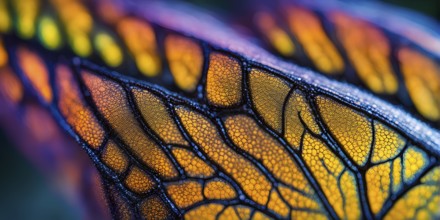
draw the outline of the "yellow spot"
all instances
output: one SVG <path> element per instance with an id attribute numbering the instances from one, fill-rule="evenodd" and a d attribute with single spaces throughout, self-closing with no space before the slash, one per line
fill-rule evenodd
<path id="1" fill-rule="evenodd" d="M 38 0 L 14 0 L 13 2 L 12 0 L 13 6 L 17 15 L 17 27 L 18 33 L 22 38 L 29 39 L 33 37 L 35 33 L 35 23 L 38 12 L 39 14 L 40 1 Z"/>
<path id="2" fill-rule="evenodd" d="M 114 142 L 110 141 L 106 146 L 103 152 L 101 157 L 103 162 L 117 173 L 121 174 L 122 173 L 126 170 L 129 164 L 127 156 L 124 153 Z"/>
<path id="3" fill-rule="evenodd" d="M 425 152 L 415 147 L 409 147 L 405 152 L 403 156 L 403 165 L 404 173 L 403 171 L 404 177 L 405 182 L 413 180 L 425 167 L 426 167 L 428 160 Z"/>
<path id="4" fill-rule="evenodd" d="M 338 74 L 344 72 L 344 63 L 338 51 L 332 42 L 326 34 L 322 25 L 318 17 L 314 13 L 303 8 L 295 7 L 291 7 L 286 10 L 287 21 L 293 34 L 294 34 L 303 47 L 306 53 L 315 65 L 318 70 L 327 74 Z"/>
<path id="5" fill-rule="evenodd" d="M 393 130 L 389 128 L 381 123 L 374 121 L 375 136 L 375 140 L 371 162 L 376 163 L 381 162 L 392 158 L 400 153 L 405 144 L 405 142 L 401 136 Z"/>
<path id="6" fill-rule="evenodd" d="M 214 174 L 214 170 L 208 165 L 200 158 L 190 151 L 186 149 L 176 147 L 172 149 L 172 153 L 180 165 L 190 177 L 197 177 L 204 178 L 212 176 Z"/>
<path id="7" fill-rule="evenodd" d="M 256 17 L 257 24 L 260 29 L 262 34 L 264 34 L 267 39 L 270 43 L 281 55 L 286 56 L 293 56 L 295 52 L 295 46 L 287 33 L 277 25 L 275 20 L 269 13 L 265 12 L 259 12 Z"/>
<path id="8" fill-rule="evenodd" d="M 96 75 L 85 71 L 86 72 L 82 72 L 82 76 L 88 89 L 90 90 L 91 95 L 99 110 L 104 117 L 126 145 L 131 152 L 144 163 L 151 168 L 161 176 L 166 179 L 177 176 L 177 172 L 170 160 L 162 150 L 159 145 L 154 142 L 150 137 L 145 134 L 141 126 L 133 114 L 126 98 L 126 94 L 120 85 L 107 79 L 100 78 Z"/>
<path id="9" fill-rule="evenodd" d="M 349 16 L 341 12 L 335 12 L 330 15 L 330 17 L 335 24 L 337 34 L 350 60 L 353 64 L 359 76 L 367 86 L 371 90 L 376 93 L 385 94 L 392 94 L 396 93 L 399 85 L 394 72 L 392 69 L 390 61 L 390 46 L 387 37 L 379 29 L 364 21 Z"/>
<path id="10" fill-rule="evenodd" d="M 318 213 L 306 211 L 296 210 L 292 210 L 291 215 L 291 219 L 296 219 L 313 220 L 326 220 L 328 219 L 326 215 L 322 213 Z"/>
<path id="11" fill-rule="evenodd" d="M 79 33 L 74 33 L 70 36 L 71 46 L 74 52 L 78 55 L 82 57 L 86 57 L 90 55 L 92 51 L 91 43 L 89 39 L 89 36 L 86 34 L 78 32 Z"/>
<path id="12" fill-rule="evenodd" d="M 149 77 L 157 76 L 161 70 L 161 62 L 157 50 L 157 44 L 155 34 L 153 29 L 147 22 L 134 18 L 128 17 L 124 18 L 117 23 L 117 31 L 124 41 L 130 52 L 134 57 L 137 66 L 140 72 L 145 75 Z"/>
<path id="13" fill-rule="evenodd" d="M 440 201 L 440 167 L 435 167 L 422 178 L 421 184 L 417 185 L 399 199 L 384 218 L 385 220 L 400 219 L 436 219 L 440 218 L 440 211 L 439 207 Z"/>
<path id="14" fill-rule="evenodd" d="M 94 42 L 96 49 L 100 54 L 103 59 L 108 65 L 112 67 L 116 67 L 120 65 L 122 62 L 123 58 L 121 49 L 112 37 L 106 33 L 101 32 L 96 35 L 94 39 Z"/>
<path id="15" fill-rule="evenodd" d="M 348 107 L 338 103 L 328 98 L 317 96 L 317 102 L 320 113 L 325 123 L 329 129 L 341 146 L 358 165 L 364 165 L 367 161 L 370 151 L 372 139 L 372 129 L 371 124 L 365 116 Z"/>
<path id="16" fill-rule="evenodd" d="M 170 35 L 165 38 L 165 50 L 171 72 L 174 78 L 176 85 L 181 89 L 187 92 L 193 92 L 196 88 L 199 81 L 202 73 L 203 61 L 203 54 L 202 49 L 199 44 L 188 38 L 176 35 Z"/>
<path id="17" fill-rule="evenodd" d="M 165 219 L 169 219 L 170 210 L 168 208 L 162 200 L 158 196 L 154 196 L 147 199 L 141 203 L 140 207 L 140 211 L 144 219 L 155 219 L 160 220 Z"/>
<path id="18" fill-rule="evenodd" d="M 10 12 L 7 7 L 7 0 L 0 0 L 0 33 L 6 33 L 10 30 L 12 25 L 12 21 Z"/>
<path id="19" fill-rule="evenodd" d="M 89 56 L 92 52 L 91 42 L 89 38 L 90 32 L 93 26 L 93 20 L 89 12 L 85 6 L 79 1 L 51 0 L 62 22 L 62 26 L 65 28 L 69 41 L 70 46 L 75 53 L 80 56 L 85 57 Z"/>
<path id="20" fill-rule="evenodd" d="M 390 190 L 390 185 L 391 183 L 390 178 L 391 166 L 390 168 L 391 163 L 387 162 L 373 167 L 368 170 L 366 174 L 367 192 L 368 197 L 371 209 L 375 215 L 381 210 L 386 199 L 388 199 Z"/>
<path id="21" fill-rule="evenodd" d="M 197 220 L 201 219 L 208 220 L 216 220 L 217 216 L 218 213 L 223 210 L 223 205 L 219 204 L 211 203 L 210 204 L 202 205 L 190 210 L 186 214 L 185 212 L 184 219 L 187 220 Z"/>
<path id="22" fill-rule="evenodd" d="M 393 162 L 392 166 L 393 171 L 392 176 L 393 180 L 393 184 L 392 186 L 393 188 L 393 192 L 397 192 L 401 188 L 402 184 L 402 178 L 403 178 L 401 174 L 402 174 L 402 169 L 401 160 L 400 158 L 396 158 Z"/>
<path id="23" fill-rule="evenodd" d="M 435 61 L 424 55 L 412 49 L 404 47 L 399 49 L 398 54 L 400 65 L 404 78 L 405 84 L 411 99 L 413 102 L 417 110 L 426 118 L 433 121 L 436 121 L 440 119 L 440 67 Z"/>
<path id="24" fill-rule="evenodd" d="M 49 84 L 49 74 L 44 62 L 37 54 L 25 48 L 21 47 L 17 50 L 18 61 L 21 68 L 26 77 L 29 79 L 32 85 L 39 95 L 48 103 L 52 101 L 52 93 L 51 88 Z"/>
<path id="25" fill-rule="evenodd" d="M 225 121 L 225 126 L 228 134 L 236 146 L 247 152 L 262 163 L 274 176 L 274 177 L 283 182 L 305 192 L 310 192 L 310 186 L 301 171 L 293 160 L 291 155 L 274 139 L 268 134 L 264 132 L 252 118 L 244 115 L 229 116 Z"/>
<path id="26" fill-rule="evenodd" d="M 162 140 L 168 144 L 172 144 L 189 145 L 182 136 L 177 126 L 174 121 L 171 117 L 169 111 L 166 107 L 164 102 L 158 97 L 150 92 L 146 90 L 136 89 L 132 89 L 137 105 L 144 119 L 148 125 Z"/>
<path id="27" fill-rule="evenodd" d="M 208 199 L 217 199 L 222 200 L 233 199 L 236 197 L 236 193 L 234 189 L 234 188 L 225 181 L 221 179 L 214 179 L 205 183 L 204 192 L 205 197 Z"/>
<path id="28" fill-rule="evenodd" d="M 241 186 L 243 191 L 254 201 L 261 205 L 265 205 L 268 199 L 269 193 L 271 189 L 271 185 L 262 172 L 242 156 L 234 151 L 222 141 L 222 139 L 215 127 L 209 120 L 200 114 L 183 107 L 177 107 L 176 111 L 182 123 L 194 141 L 207 156 L 209 158 L 221 167 Z"/>
<path id="29" fill-rule="evenodd" d="M 195 181 L 186 181 L 182 182 L 179 182 L 167 185 L 166 188 L 168 194 L 174 203 L 180 208 L 186 208 L 190 206 L 203 200 L 202 189 L 202 188 L 201 184 Z"/>
<path id="30" fill-rule="evenodd" d="M 273 129 L 281 133 L 282 123 L 282 108 L 287 95 L 290 89 L 290 87 L 286 82 L 281 79 L 271 75 L 261 70 L 256 69 L 252 69 L 250 73 L 250 89 L 251 99 L 254 106 L 256 110 L 268 125 Z"/>
<path id="31" fill-rule="evenodd" d="M 207 74 L 206 91 L 208 100 L 214 105 L 221 107 L 227 107 L 239 104 L 241 100 L 242 88 L 242 72 L 241 67 L 238 61 L 225 55 L 218 53 L 212 53 L 210 56 L 208 73 Z"/>
<path id="32" fill-rule="evenodd" d="M 221 214 L 218 218 L 218 220 L 241 220 L 240 218 L 234 209 L 234 207 L 233 206 L 229 206 L 223 210 Z"/>
<path id="33" fill-rule="evenodd" d="M 133 167 L 129 172 L 124 182 L 124 183 L 128 189 L 136 193 L 143 194 L 141 193 L 146 193 L 152 189 L 155 185 L 155 184 L 151 178 L 139 168 L 137 167 Z"/>
<path id="34" fill-rule="evenodd" d="M 288 217 L 290 209 L 280 197 L 280 196 L 276 191 L 272 191 L 271 196 L 270 194 L 270 199 L 267 206 L 270 210 L 272 210 L 280 215 L 284 217 Z"/>
<path id="35" fill-rule="evenodd" d="M 304 195 L 298 192 L 292 190 L 284 186 L 279 186 L 278 188 L 281 195 L 289 204 L 291 207 L 300 209 L 302 208 L 311 210 L 318 211 L 321 209 L 320 205 L 315 200 Z"/>
<path id="36" fill-rule="evenodd" d="M 79 86 L 76 83 L 71 72 L 67 66 L 61 65 L 56 67 L 56 85 L 59 93 L 58 106 L 62 114 L 67 122 L 84 141 L 94 149 L 98 149 L 102 143 L 104 136 L 104 132 L 98 121 L 91 111 L 87 106 L 82 97 Z"/>
<path id="37" fill-rule="evenodd" d="M 315 121 L 315 119 L 304 95 L 301 91 L 295 90 L 290 96 L 285 109 L 285 115 L 284 121 L 285 129 L 284 134 L 285 138 L 294 149 L 299 150 L 300 148 L 302 134 L 306 130 L 305 126 L 316 134 L 320 134 L 320 130 L 318 126 Z M 301 121 L 301 119 L 305 124 L 304 126 Z"/>
<path id="38" fill-rule="evenodd" d="M 358 219 L 361 215 L 361 211 L 356 181 L 352 173 L 346 169 L 338 157 L 332 153 L 324 143 L 307 133 L 304 138 L 303 151 L 302 155 L 304 159 L 328 200 L 334 209 L 339 218 Z"/>
<path id="39" fill-rule="evenodd" d="M 39 32 L 40 38 L 42 42 L 45 47 L 52 50 L 57 49 L 61 46 L 61 37 L 59 28 L 57 24 L 53 18 L 49 16 L 44 16 L 40 19 L 39 28 Z"/>

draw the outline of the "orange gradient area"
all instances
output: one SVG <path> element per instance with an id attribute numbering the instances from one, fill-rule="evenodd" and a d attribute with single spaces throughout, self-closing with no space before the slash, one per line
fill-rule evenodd
<path id="1" fill-rule="evenodd" d="M 145 75 L 151 77 L 156 76 L 160 73 L 161 69 L 161 62 L 157 50 L 156 39 L 155 34 L 153 28 L 149 24 L 145 22 L 135 18 L 128 17 L 123 19 L 117 23 L 117 31 L 122 38 L 128 48 L 130 52 L 134 57 L 135 62 L 140 72 Z"/>
<path id="2" fill-rule="evenodd" d="M 295 52 L 295 46 L 287 33 L 282 29 L 278 26 L 275 20 L 269 13 L 265 12 L 261 12 L 256 15 L 256 22 L 260 30 L 265 36 L 269 42 L 278 52 L 284 56 L 292 56 Z"/>
<path id="3" fill-rule="evenodd" d="M 397 92 L 398 86 L 398 82 L 390 62 L 390 47 L 389 42 L 385 35 L 377 28 L 366 22 L 349 16 L 341 12 L 335 12 L 330 14 L 330 18 L 335 24 L 337 35 L 347 53 L 350 60 L 354 66 L 358 75 L 370 90 L 376 93 L 385 94 L 393 94 Z"/>
<path id="4" fill-rule="evenodd" d="M 303 47 L 307 55 L 313 62 L 317 69 L 327 74 L 336 74 L 344 72 L 344 63 L 338 51 L 327 35 L 317 15 L 312 12 L 302 8 L 294 7 L 289 7 L 285 13 L 290 29 Z"/>
<path id="5" fill-rule="evenodd" d="M 93 27 L 93 19 L 90 14 L 86 7 L 80 1 L 76 0 L 52 0 L 52 2 L 55 7 L 62 22 L 66 32 L 69 39 L 69 43 L 73 51 L 78 55 L 84 57 L 88 56 L 92 53 L 92 49 L 90 37 L 90 32 Z"/>
<path id="6" fill-rule="evenodd" d="M 35 27 L 36 18 L 39 12 L 40 5 L 40 1 L 38 0 L 13 0 L 15 1 L 11 1 L 13 7 L 16 14 L 16 26 L 18 33 L 22 38 L 29 39 L 33 37 L 35 33 Z"/>
<path id="7" fill-rule="evenodd" d="M 0 37 L 0 68 L 6 65 L 8 61 L 8 55 L 3 43 L 2 39 Z"/>
<path id="8" fill-rule="evenodd" d="M 398 59 L 400 63 L 401 70 L 403 74 L 406 87 L 411 98 L 417 110 L 426 118 L 430 120 L 435 121 L 440 119 L 440 68 L 438 64 L 436 64 L 434 60 L 412 49 L 405 47 L 399 49 L 398 54 Z"/>
<path id="9" fill-rule="evenodd" d="M 92 148 L 97 149 L 100 147 L 104 137 L 104 132 L 99 123 L 92 113 L 89 108 L 87 108 L 81 96 L 78 85 L 76 84 L 71 72 L 66 66 L 58 66 L 56 70 L 57 74 L 57 78 L 56 82 L 59 93 L 59 101 L 58 105 L 62 114 L 65 118 L 68 124 L 70 124 L 72 127 Z"/>
<path id="10" fill-rule="evenodd" d="M 176 85 L 184 91 L 191 92 L 195 90 L 202 73 L 203 59 L 203 54 L 202 49 L 199 44 L 187 38 L 180 36 L 175 35 L 171 35 L 165 38 L 165 46 L 166 56 L 168 60 L 170 69 L 175 81 Z"/>
<path id="11" fill-rule="evenodd" d="M 97 0 L 98 4 L 96 4 L 97 8 L 97 12 L 102 20 L 107 23 L 112 24 L 114 24 L 118 22 L 126 13 L 124 9 L 120 7 L 111 0 Z"/>
<path id="12" fill-rule="evenodd" d="M 39 96 L 40 96 L 48 103 L 52 101 L 53 96 L 49 82 L 49 74 L 44 62 L 40 56 L 24 47 L 20 47 L 17 51 L 18 62 L 24 74 L 29 80 L 32 85 L 37 92 Z"/>
<path id="13" fill-rule="evenodd" d="M 12 103 L 16 104 L 17 103 L 22 99 L 23 95 L 23 87 L 20 81 L 17 76 L 13 73 L 11 69 L 7 67 L 6 67 L 0 70 L 0 90 L 2 94 L 6 99 Z"/>

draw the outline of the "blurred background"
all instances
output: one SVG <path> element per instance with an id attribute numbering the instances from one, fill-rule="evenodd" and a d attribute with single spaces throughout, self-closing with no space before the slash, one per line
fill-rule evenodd
<path id="1" fill-rule="evenodd" d="M 8 138 L 3 130 L 0 130 L 0 219 L 78 219 L 80 217 L 62 195 L 54 189 L 53 185 L 16 149 Z M 417 11 L 440 22 L 440 0 L 426 0 L 422 2 L 411 0 L 383 0 L 383 2 L 410 9 Z M 230 5 L 237 2 L 233 0 L 187 0 L 187 2 L 207 8 L 214 8 L 217 10 L 230 12 L 233 7 Z"/>

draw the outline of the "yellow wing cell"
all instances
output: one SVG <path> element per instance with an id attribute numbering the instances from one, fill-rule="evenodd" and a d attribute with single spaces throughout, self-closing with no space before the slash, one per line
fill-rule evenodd
<path id="1" fill-rule="evenodd" d="M 126 171 L 129 165 L 129 159 L 119 147 L 113 141 L 109 141 L 106 145 L 102 152 L 101 159 L 105 165 L 109 167 L 114 171 L 119 174 L 120 174 Z"/>
<path id="2" fill-rule="evenodd" d="M 226 145 L 215 127 L 210 120 L 198 113 L 182 106 L 177 106 L 176 111 L 183 125 L 193 140 L 210 159 L 221 167 L 240 185 L 245 193 L 254 201 L 261 205 L 265 205 L 268 200 L 269 194 L 272 187 L 271 184 L 262 171 L 261 171 L 249 161 Z"/>
<path id="3" fill-rule="evenodd" d="M 404 82 L 410 97 L 416 108 L 424 117 L 432 121 L 436 121 L 440 120 L 440 66 L 435 61 L 415 50 L 407 47 L 401 47 L 398 52 L 398 58 L 402 74 L 404 78 Z"/>
<path id="4" fill-rule="evenodd" d="M 130 190 L 133 192 L 140 194 L 146 193 L 153 189 L 154 188 L 156 184 L 152 178 L 138 167 L 132 167 L 124 181 L 125 186 Z"/>
<path id="5" fill-rule="evenodd" d="M 225 200 L 232 199 L 236 198 L 237 194 L 232 186 L 224 180 L 222 179 L 216 178 L 206 182 L 204 188 L 204 192 L 203 190 L 204 196 L 208 199 L 214 199 Z"/>
<path id="6" fill-rule="evenodd" d="M 204 161 L 195 154 L 189 150 L 187 149 L 175 147 L 172 149 L 172 153 L 174 157 L 180 165 L 184 170 L 186 174 L 192 177 L 196 177 L 203 178 L 211 177 L 214 173 L 214 169 L 210 166 Z"/>
<path id="7" fill-rule="evenodd" d="M 195 91 L 202 74 L 203 63 L 204 61 L 203 56 L 203 52 L 201 46 L 195 41 L 185 37 L 177 35 L 170 35 L 165 38 L 164 48 L 165 46 L 166 57 L 168 61 L 169 67 L 174 79 L 177 86 L 184 91 L 189 92 Z"/>
<path id="8" fill-rule="evenodd" d="M 136 18 L 132 17 L 126 17 L 117 22 L 117 30 L 133 57 L 137 67 L 140 72 L 146 76 L 153 77 L 159 75 L 162 68 L 161 60 L 157 51 L 157 45 L 155 33 L 151 25 L 146 22 Z"/>
<path id="9" fill-rule="evenodd" d="M 149 198 L 148 198 L 142 202 L 140 206 L 140 210 L 141 214 L 144 219 L 152 219 L 163 220 L 168 219 L 170 218 L 170 214 L 171 212 L 167 206 L 161 198 L 157 196 L 153 196 Z"/>
<path id="10" fill-rule="evenodd" d="M 290 86 L 287 82 L 282 79 L 277 77 L 270 74 L 265 71 L 258 69 L 252 69 L 249 75 L 249 83 L 250 97 L 254 107 L 257 112 L 270 127 L 276 131 L 280 133 L 282 129 L 282 115 L 283 107 L 286 97 L 290 90 Z"/>
<path id="11" fill-rule="evenodd" d="M 97 119 L 84 100 L 75 79 L 73 77 L 71 70 L 66 65 L 60 65 L 56 67 L 56 84 L 58 92 L 58 106 L 62 114 L 67 122 L 90 147 L 97 150 L 101 145 L 105 135 L 104 131 Z"/>
<path id="12" fill-rule="evenodd" d="M 290 146 L 297 150 L 301 149 L 301 138 L 303 134 L 306 130 L 309 130 L 316 134 L 320 134 L 321 132 L 316 122 L 316 118 L 315 118 L 304 94 L 304 93 L 298 90 L 294 90 L 290 95 L 290 96 L 284 110 L 284 138 L 289 142 Z"/>
<path id="13" fill-rule="evenodd" d="M 338 103 L 332 99 L 321 96 L 317 96 L 316 101 L 320 115 L 327 126 L 331 134 L 334 136 L 341 146 L 348 154 L 353 161 L 362 166 L 366 163 L 370 153 L 373 139 L 372 128 L 372 124 L 366 116 L 348 107 Z"/>
<path id="14" fill-rule="evenodd" d="M 168 184 L 166 187 L 167 192 L 171 199 L 179 208 L 184 209 L 197 203 L 203 201 L 203 191 L 202 193 L 203 188 L 200 182 L 190 180 L 186 180 L 188 181 L 185 181 L 173 183 Z"/>
<path id="15" fill-rule="evenodd" d="M 361 215 L 361 207 L 359 199 L 357 184 L 353 173 L 347 169 L 337 155 L 333 154 L 325 144 L 318 139 L 313 137 L 309 134 L 306 134 L 304 138 L 304 143 L 302 153 L 302 157 L 316 180 L 320 185 L 327 199 L 335 211 L 339 218 L 358 219 Z"/>
<path id="16" fill-rule="evenodd" d="M 242 71 L 240 63 L 235 59 L 221 53 L 213 52 L 209 58 L 209 66 L 207 74 L 206 85 L 206 95 L 208 99 L 213 105 L 221 107 L 228 107 L 239 104 L 241 102 L 242 90 Z"/>
<path id="17" fill-rule="evenodd" d="M 345 68 L 344 61 L 333 43 L 327 35 L 317 15 L 307 9 L 301 7 L 294 6 L 285 8 L 285 16 L 291 32 L 293 33 L 300 43 L 308 57 L 309 57 L 318 70 L 327 74 L 339 74 L 343 72 Z"/>
<path id="18" fill-rule="evenodd" d="M 399 84 L 396 76 L 392 68 L 390 60 L 391 47 L 388 39 L 380 29 L 360 19 L 352 17 L 342 12 L 334 12 L 329 14 L 329 17 L 335 25 L 337 35 L 345 50 L 358 75 L 370 90 L 376 93 L 383 94 L 394 94 L 397 92 Z"/>
<path id="19" fill-rule="evenodd" d="M 143 118 L 151 129 L 166 143 L 169 144 L 187 145 L 189 144 L 185 141 L 180 132 L 163 100 L 149 91 L 135 88 L 132 91 L 138 108 Z"/>
<path id="20" fill-rule="evenodd" d="M 94 100 L 98 109 L 106 120 L 127 146 L 140 160 L 164 178 L 172 178 L 177 176 L 178 174 L 174 166 L 161 147 L 150 138 L 145 132 L 133 114 L 131 109 L 126 99 L 126 93 L 120 85 L 110 80 L 101 78 L 89 72 L 85 71 L 82 73 L 82 77 Z"/>

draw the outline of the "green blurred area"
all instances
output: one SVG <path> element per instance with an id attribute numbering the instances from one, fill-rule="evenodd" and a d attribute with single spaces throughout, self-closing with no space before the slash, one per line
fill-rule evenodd
<path id="1" fill-rule="evenodd" d="M 79 218 L 73 211 L 66 200 L 54 188 L 44 177 L 17 149 L 13 147 L 12 143 L 5 137 L 4 132 L 0 132 L 0 219 L 12 219 L 16 220 L 25 219 L 39 220 L 60 219 L 77 219 Z"/>
<path id="2" fill-rule="evenodd" d="M 66 200 L 58 194 L 37 169 L 32 166 L 17 150 L 0 130 L 0 213 L 0 219 L 63 219 L 77 219 L 78 217 L 72 210 Z M 389 3 L 418 11 L 440 21 L 440 0 L 424 0 L 423 2 L 412 0 L 384 0 L 383 2 Z M 222 10 L 227 11 L 231 4 L 237 1 L 227 0 L 216 0 L 212 1 L 202 0 L 187 0 L 187 2 L 210 8 L 219 8 Z"/>

